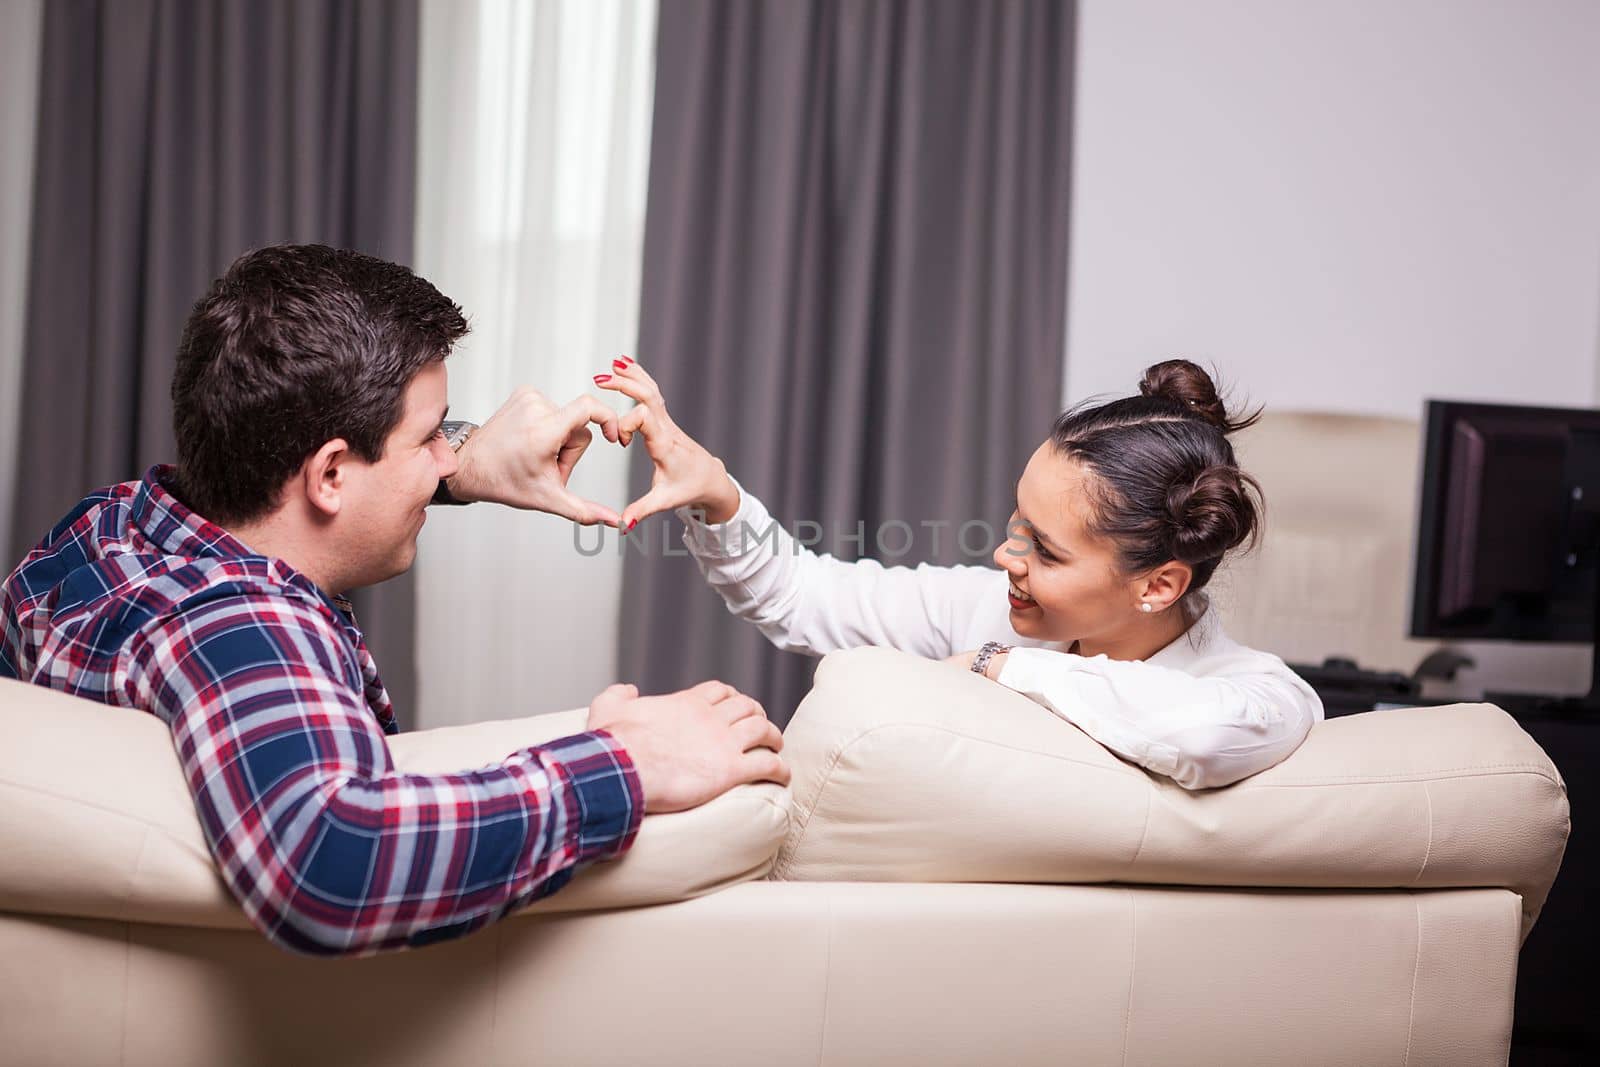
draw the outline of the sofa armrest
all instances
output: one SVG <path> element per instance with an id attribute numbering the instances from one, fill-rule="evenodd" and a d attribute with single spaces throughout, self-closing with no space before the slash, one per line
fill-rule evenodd
<path id="1" fill-rule="evenodd" d="M 108 706 L 21 682 L 0 680 L 0 890 L 0 910 L 215 928 L 251 928 L 215 869 L 166 726 L 152 714 Z M 790 795 L 782 786 L 744 785 L 690 812 L 646 816 L 628 854 L 581 870 L 566 887 L 525 910 L 538 913 L 609 909 L 682 900 L 767 874 L 788 827 Z M 499 761 L 518 749 L 582 731 L 585 710 L 401 734 L 389 743 L 398 770 L 416 773 L 470 770 Z"/>
<path id="2" fill-rule="evenodd" d="M 1531 929 L 1559 867 L 1570 825 L 1565 786 L 1547 755 L 1504 711 L 1485 704 L 1375 712 L 1320 722 L 1298 750 L 1281 764 L 1227 787 L 1192 792 L 1120 759 L 1073 726 L 1024 697 L 950 666 L 883 649 L 857 649 L 828 656 L 786 734 L 785 752 L 792 765 L 795 815 L 772 877 L 788 880 L 1122 882 L 1215 886 L 1341 888 L 1505 887 L 1522 896 L 1523 936 Z"/>

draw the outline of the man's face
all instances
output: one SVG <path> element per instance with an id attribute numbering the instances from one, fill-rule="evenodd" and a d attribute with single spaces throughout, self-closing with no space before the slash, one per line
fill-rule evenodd
<path id="1" fill-rule="evenodd" d="M 376 463 L 351 462 L 345 491 L 344 530 L 353 588 L 374 584 L 405 572 L 414 562 L 418 535 L 425 521 L 427 506 L 441 479 L 456 472 L 458 463 L 439 429 L 447 411 L 447 371 L 442 360 L 419 370 L 406 389 L 402 418 L 387 438 L 383 455 Z"/>

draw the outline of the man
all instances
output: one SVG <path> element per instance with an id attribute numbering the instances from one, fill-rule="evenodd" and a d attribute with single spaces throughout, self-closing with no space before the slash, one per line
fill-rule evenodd
<path id="1" fill-rule="evenodd" d="M 744 781 L 787 781 L 778 732 L 755 701 L 716 681 L 666 696 L 641 698 L 632 686 L 613 685 L 593 699 L 585 733 L 513 753 L 498 765 L 451 775 L 397 774 L 384 739 L 396 730 L 392 706 L 343 594 L 407 570 L 432 497 L 487 500 L 615 525 L 616 513 L 570 494 L 565 481 L 597 424 L 616 441 L 617 416 L 591 396 L 557 410 L 532 391 L 520 391 L 455 454 L 441 429 L 447 409 L 445 356 L 468 328 L 458 307 L 404 267 L 319 245 L 262 249 L 235 262 L 193 309 L 182 338 L 173 385 L 178 464 L 90 494 L 31 551 L 0 589 L 0 674 L 160 716 L 170 727 L 216 866 L 252 921 L 273 942 L 306 954 L 361 954 L 463 935 L 563 886 L 578 865 L 617 856 L 630 846 L 644 812 L 688 809 Z"/>

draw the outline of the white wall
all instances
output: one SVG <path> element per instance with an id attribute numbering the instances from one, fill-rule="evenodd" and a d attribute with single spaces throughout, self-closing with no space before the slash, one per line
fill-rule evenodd
<path id="1" fill-rule="evenodd" d="M 1130 390 L 1149 361 L 1180 354 L 1214 361 L 1254 399 L 1281 408 L 1417 415 L 1424 396 L 1583 405 L 1595 398 L 1600 333 L 1600 4 L 1579 0 L 1082 0 L 1066 382 L 1068 398 Z"/>
<path id="2" fill-rule="evenodd" d="M 1180 354 L 1212 363 L 1249 398 L 1270 408 L 1418 416 L 1425 396 L 1586 406 L 1600 399 L 1600 3 L 1580 0 L 1081 0 L 1065 399 L 1132 391 L 1145 364 Z M 1465 688 L 1579 689 L 1588 681 L 1588 648 L 1472 645 L 1481 667 L 1463 679 Z"/>

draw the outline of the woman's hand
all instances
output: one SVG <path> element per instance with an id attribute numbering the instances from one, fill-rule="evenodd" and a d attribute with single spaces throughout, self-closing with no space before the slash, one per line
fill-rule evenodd
<path id="1" fill-rule="evenodd" d="M 621 528 L 625 531 L 647 516 L 685 506 L 704 512 L 706 522 L 714 524 L 730 521 L 739 507 L 739 493 L 721 461 L 673 423 L 656 381 L 635 362 L 625 357 L 614 361 L 612 373 L 594 376 L 598 387 L 624 394 L 637 402 L 635 407 L 622 415 L 618 427 L 620 444 L 627 445 L 635 433 L 642 434 L 654 468 L 651 487 L 647 494 L 627 505 L 621 513 Z"/>

